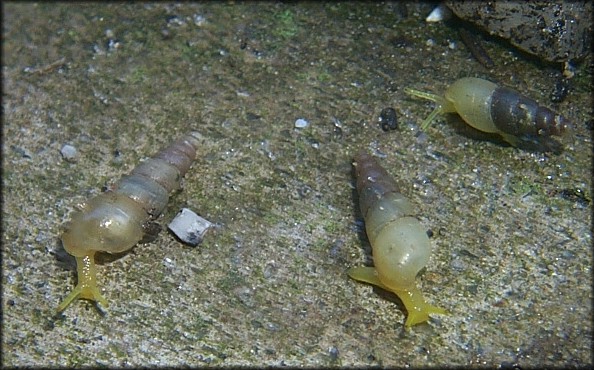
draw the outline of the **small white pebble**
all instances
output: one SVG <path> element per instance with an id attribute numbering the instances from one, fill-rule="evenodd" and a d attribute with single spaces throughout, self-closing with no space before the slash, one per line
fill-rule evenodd
<path id="1" fill-rule="evenodd" d="M 428 22 L 441 22 L 439 21 L 450 19 L 452 16 L 452 12 L 442 3 L 432 10 L 432 12 L 426 17 L 425 21 Z"/>
<path id="2" fill-rule="evenodd" d="M 202 26 L 206 20 L 205 16 L 204 16 L 200 14 L 194 14 L 193 17 L 194 24 L 197 26 Z"/>
<path id="3" fill-rule="evenodd" d="M 201 243 L 204 235 L 213 224 L 207 220 L 199 216 L 189 209 L 183 208 L 167 227 L 183 242 L 194 247 Z"/>
<path id="4" fill-rule="evenodd" d="M 309 124 L 309 122 L 302 118 L 300 118 L 295 121 L 295 127 L 298 128 L 304 128 L 308 126 Z"/>
<path id="5" fill-rule="evenodd" d="M 176 267 L 176 263 L 171 259 L 167 257 L 163 259 L 163 265 L 170 269 L 174 269 Z"/>
<path id="6" fill-rule="evenodd" d="M 77 154 L 77 151 L 75 147 L 71 145 L 67 144 L 66 144 L 61 148 L 60 152 L 63 158 L 68 161 L 72 161 L 76 158 Z"/>

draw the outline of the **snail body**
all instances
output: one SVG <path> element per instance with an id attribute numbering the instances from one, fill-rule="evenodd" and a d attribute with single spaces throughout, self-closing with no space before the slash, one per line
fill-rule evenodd
<path id="1" fill-rule="evenodd" d="M 360 208 L 365 221 L 366 232 L 372 248 L 374 267 L 357 267 L 349 269 L 348 273 L 351 278 L 378 286 L 394 293 L 400 298 L 409 314 L 405 323 L 407 327 L 427 321 L 430 314 L 446 314 L 445 310 L 427 303 L 416 285 L 415 278 L 419 271 L 428 263 L 432 248 L 428 236 L 419 221 L 412 216 L 413 208 L 408 199 L 398 192 L 396 184 L 383 167 L 369 154 L 363 152 L 355 156 L 357 185 Z"/>
<path id="2" fill-rule="evenodd" d="M 77 298 L 97 301 L 107 308 L 108 304 L 96 285 L 96 271 L 94 257 L 96 252 L 120 253 L 130 249 L 142 239 L 149 222 L 159 216 L 168 203 L 169 193 L 179 187 L 181 179 L 194 161 L 201 137 L 198 132 L 191 132 L 173 143 L 153 157 L 139 164 L 128 174 L 115 183 L 113 188 L 87 201 L 80 210 L 74 213 L 70 222 L 65 225 L 66 230 L 62 235 L 62 243 L 65 250 L 77 260 L 78 284 L 59 306 L 57 311 L 61 312 Z"/>
<path id="3" fill-rule="evenodd" d="M 517 91 L 480 78 L 466 77 L 456 81 L 447 89 L 443 97 L 437 95 L 408 88 L 404 89 L 406 93 L 433 101 L 437 103 L 437 108 L 421 123 L 421 129 L 425 130 L 437 114 L 456 113 L 469 125 L 483 132 L 499 134 L 503 139 L 513 145 L 518 146 L 521 137 L 546 138 L 552 135 L 560 136 L 567 130 L 571 128 L 571 124 L 567 119 L 546 107 L 540 105 L 534 100 L 521 94 Z"/>

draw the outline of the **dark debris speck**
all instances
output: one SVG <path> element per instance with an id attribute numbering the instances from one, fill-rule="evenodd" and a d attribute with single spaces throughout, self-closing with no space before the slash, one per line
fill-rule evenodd
<path id="1" fill-rule="evenodd" d="M 386 132 L 390 130 L 396 130 L 398 127 L 398 121 L 396 112 L 394 108 L 389 107 L 383 109 L 380 114 L 379 119 L 380 126 L 382 130 Z"/>

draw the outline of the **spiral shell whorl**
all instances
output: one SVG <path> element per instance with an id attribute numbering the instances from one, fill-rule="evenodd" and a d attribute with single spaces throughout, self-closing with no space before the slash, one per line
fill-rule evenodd
<path id="1" fill-rule="evenodd" d="M 365 217 L 369 209 L 381 198 L 386 194 L 392 192 L 397 192 L 397 188 L 396 184 L 383 167 L 379 166 L 374 158 L 367 153 L 362 151 L 354 159 L 356 163 L 355 172 L 356 170 L 356 185 L 359 196 L 359 202 L 361 211 L 364 217 Z"/>
<path id="2" fill-rule="evenodd" d="M 493 93 L 491 100 L 491 115 L 494 125 L 502 132 L 516 136 L 527 135 L 525 134 L 533 135 L 548 136 L 553 135 L 560 136 L 571 127 L 571 123 L 567 119 L 548 108 L 540 105 L 534 100 L 520 94 L 515 90 L 505 87 L 498 87 Z"/>
<path id="3" fill-rule="evenodd" d="M 180 176 L 184 176 L 194 160 L 196 155 L 196 150 L 199 145 L 200 134 L 196 132 L 193 132 L 183 137 L 178 139 L 166 148 L 157 154 L 154 158 L 162 159 L 175 167 L 179 170 Z"/>
<path id="4" fill-rule="evenodd" d="M 81 212 L 76 212 L 62 237 L 64 248 L 71 254 L 78 257 L 90 251 L 100 251 L 114 253 L 122 252 L 130 248 L 142 238 L 143 232 L 143 225 L 146 221 L 159 215 L 167 205 L 169 197 L 169 193 L 179 187 L 181 178 L 188 170 L 196 155 L 196 150 L 200 142 L 200 134 L 193 132 L 177 140 L 153 157 L 137 165 L 131 172 L 116 182 L 113 189 L 90 200 Z"/>
<path id="5" fill-rule="evenodd" d="M 196 156 L 196 150 L 199 144 L 197 133 L 191 133 L 177 140 L 151 158 L 141 163 L 133 169 L 130 175 L 125 176 L 116 183 L 113 191 L 124 194 L 134 200 L 144 208 L 146 212 L 153 216 L 159 215 L 164 209 L 167 204 L 170 192 L 178 188 L 181 180 L 190 167 Z"/>

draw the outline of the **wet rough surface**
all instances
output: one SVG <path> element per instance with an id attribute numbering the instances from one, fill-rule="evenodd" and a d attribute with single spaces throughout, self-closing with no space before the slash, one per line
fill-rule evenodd
<path id="1" fill-rule="evenodd" d="M 497 43 L 485 43 L 496 67 L 487 70 L 469 56 L 452 28 L 423 21 L 434 5 L 390 3 L 244 3 L 120 4 L 3 3 L 3 76 L 2 359 L 5 366 L 178 366 L 182 365 L 401 366 L 592 366 L 591 133 L 592 112 L 591 59 L 587 59 L 571 81 L 571 91 L 563 101 L 551 104 L 548 97 L 562 71 L 536 64 Z M 77 277 L 61 247 L 60 233 L 77 204 L 101 192 L 141 161 L 191 129 L 200 132 L 206 140 L 194 164 L 158 222 L 166 226 L 181 207 L 187 207 L 216 224 L 197 248 L 187 247 L 166 232 L 124 254 L 100 261 L 97 283 L 111 306 L 102 314 L 90 301 L 78 300 L 56 317 L 55 308 L 74 286 Z M 413 204 L 420 222 L 430 231 L 434 254 L 416 280 L 429 302 L 448 309 L 450 315 L 435 315 L 428 323 L 404 329 L 405 311 L 396 296 L 348 279 L 347 268 L 371 263 L 370 250 L 358 208 L 351 159 L 362 148 L 375 155 Z M 558 111 L 575 123 L 575 130 L 564 138 L 560 155 L 527 151 L 456 129 L 456 116 L 441 117 L 425 132 L 419 132 L 419 123 L 430 113 L 434 104 L 405 95 L 405 86 L 440 94 L 456 79 L 467 76 L 481 77 L 506 85 Z M 379 114 L 387 106 L 398 112 L 398 129 L 384 132 L 378 123 Z M 67 160 L 60 151 L 66 144 L 76 148 L 76 160 Z M 294 127 L 297 119 L 307 120 L 306 127 Z"/>
<path id="2" fill-rule="evenodd" d="M 502 1 L 446 1 L 447 6 L 459 17 L 481 27 L 488 32 L 508 40 L 514 45 L 527 52 L 551 62 L 562 62 L 570 60 L 582 59 L 592 52 L 592 29 L 593 5 L 591 1 L 534 1 L 524 2 Z"/>

